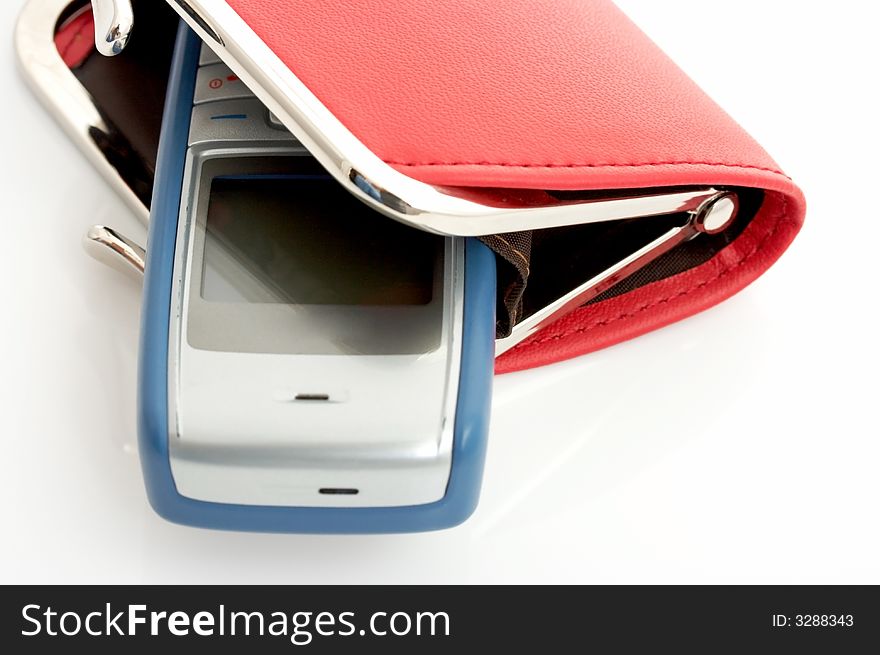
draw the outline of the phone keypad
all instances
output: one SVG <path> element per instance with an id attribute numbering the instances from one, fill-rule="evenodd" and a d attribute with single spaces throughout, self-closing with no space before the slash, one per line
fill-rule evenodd
<path id="1" fill-rule="evenodd" d="M 272 127 L 266 119 L 267 110 L 257 98 L 247 98 L 218 102 L 210 102 L 195 106 L 193 110 L 190 130 L 189 145 L 208 142 L 261 141 L 269 141 L 289 143 L 296 141 L 289 131 Z"/>
<path id="2" fill-rule="evenodd" d="M 200 67 L 197 74 L 194 104 L 198 105 L 206 102 L 253 97 L 253 94 L 237 75 L 227 66 L 221 63 Z"/>
<path id="3" fill-rule="evenodd" d="M 244 140 L 296 141 L 287 129 L 262 103 L 245 84 L 216 54 L 208 45 L 203 43 L 201 51 L 194 95 L 194 104 L 190 134 L 190 145 L 203 141 Z"/>

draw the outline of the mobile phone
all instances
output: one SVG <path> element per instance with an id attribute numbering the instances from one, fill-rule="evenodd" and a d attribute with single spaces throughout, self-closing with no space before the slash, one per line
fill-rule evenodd
<path id="1" fill-rule="evenodd" d="M 146 263 L 139 374 L 139 438 L 149 497 L 157 512 L 170 520 L 204 527 L 303 532 L 387 532 L 438 529 L 462 522 L 476 506 L 485 453 L 494 359 L 495 264 L 492 252 L 476 240 L 435 235 L 404 226 L 373 211 L 339 186 L 295 139 L 189 29 L 181 25 L 170 78 L 157 163 Z"/>
<path id="2" fill-rule="evenodd" d="M 101 56 L 88 38 L 90 25 L 101 37 L 118 34 L 102 20 L 117 16 L 112 11 L 93 15 L 86 0 L 27 0 L 16 29 L 16 49 L 22 73 L 71 138 L 142 220 L 148 222 L 162 121 L 175 127 L 175 138 L 167 137 L 159 173 L 164 180 L 155 197 L 164 205 L 154 213 L 165 217 L 150 240 L 164 249 L 153 257 L 148 291 L 159 294 L 143 317 L 150 322 L 153 310 L 179 316 L 190 307 L 170 303 L 175 262 L 180 208 L 192 116 L 226 106 L 195 125 L 204 139 L 240 154 L 243 162 L 263 161 L 262 168 L 219 170 L 218 198 L 235 197 L 235 185 L 254 196 L 254 179 L 261 176 L 267 199 L 281 186 L 303 190 L 295 199 L 308 205 L 309 192 L 328 182 L 276 119 L 254 121 L 251 109 L 266 116 L 245 85 L 208 49 L 182 70 L 178 56 L 169 86 L 169 66 L 177 47 L 177 15 L 167 3 L 132 0 L 139 27 L 118 42 L 128 46 L 112 60 Z M 583 225 L 537 230 L 531 236 L 531 273 L 519 306 L 507 306 L 510 289 L 525 288 L 515 267 L 504 263 L 505 249 L 494 246 L 500 255 L 496 302 L 507 310 L 510 319 L 497 321 L 496 355 L 506 351 L 575 308 L 673 275 L 708 260 L 738 235 L 761 205 L 762 192 L 744 189 L 670 188 L 592 192 L 547 192 L 556 202 L 589 201 L 592 208 Z M 183 522 L 271 530 L 297 521 L 302 530 L 328 531 L 337 522 L 352 524 L 367 515 L 313 519 L 312 512 L 294 521 L 289 511 L 282 517 L 258 518 L 251 504 L 241 513 L 234 502 L 187 505 L 169 491 L 178 489 L 171 471 L 168 437 L 169 394 L 167 361 L 161 374 L 154 369 L 169 352 L 168 335 L 179 335 L 180 325 L 162 327 L 149 338 L 150 354 L 142 354 L 141 379 L 155 381 L 157 386 L 141 390 L 144 464 L 154 504 Z M 144 275 L 144 250 L 137 243 L 104 226 L 94 226 L 83 241 L 92 255 L 125 271 Z M 480 459 L 456 456 L 456 447 L 445 499 L 467 506 L 458 481 L 478 479 L 478 474 L 460 474 Z M 428 503 L 420 506 L 421 526 L 450 524 L 451 503 L 431 510 Z M 319 392 L 295 390 L 295 403 L 332 403 L 341 386 Z M 347 508 L 366 498 L 357 487 L 325 487 L 322 496 L 349 496 Z M 476 242 L 465 241 L 466 273 L 488 258 Z M 190 298 L 217 314 L 218 304 L 201 297 L 201 287 Z M 161 111 L 167 85 L 176 94 L 172 110 Z M 200 229 L 207 234 L 211 201 L 209 193 Z M 403 530 L 399 511 L 374 523 L 393 523 Z M 372 193 L 378 190 L 356 176 L 352 180 L 361 191 Z M 212 40 L 220 53 L 236 65 L 221 43 Z M 293 391 L 289 384 L 272 392 L 281 397 Z M 232 245 L 229 250 L 241 257 L 250 250 Z M 315 297 L 304 306 L 329 307 Z M 459 394 L 457 413 L 470 399 Z M 193 253 L 201 257 L 204 271 L 205 245 Z M 285 161 L 289 163 L 274 170 L 268 163 Z M 464 289 L 476 283 L 468 272 Z M 187 286 L 178 282 L 174 293 L 183 293 Z M 257 150 L 245 158 L 249 141 Z M 470 443 L 467 429 L 458 444 Z M 258 309 L 268 303 L 260 301 L 249 303 Z M 221 228 L 215 236 L 230 240 Z M 468 308 L 476 292 L 467 292 Z M 465 317 L 478 315 L 476 310 L 464 312 Z M 237 127 L 244 132 L 231 138 Z"/>

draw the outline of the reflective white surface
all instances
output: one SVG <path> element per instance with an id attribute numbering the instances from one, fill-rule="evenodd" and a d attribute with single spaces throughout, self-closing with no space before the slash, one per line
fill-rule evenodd
<path id="1" fill-rule="evenodd" d="M 880 421 L 875 410 L 880 396 L 880 298 L 876 254 L 880 237 L 880 215 L 870 195 L 880 178 L 880 129 L 869 81 L 880 54 L 873 32 L 880 10 L 857 0 L 839 2 L 832 13 L 791 0 L 726 4 L 679 0 L 663 3 L 629 0 L 620 3 L 669 53 L 766 146 L 805 189 L 811 206 L 805 230 L 779 264 L 744 293 L 710 312 L 624 345 L 550 368 L 498 378 L 483 500 L 473 519 L 460 528 L 440 533 L 396 536 L 334 537 L 209 532 L 171 525 L 155 516 L 146 503 L 135 446 L 135 372 L 139 300 L 137 283 L 89 259 L 78 244 L 93 223 L 105 223 L 141 239 L 139 224 L 45 113 L 13 70 L 11 46 L 1 54 L 5 126 L 0 213 L 6 225 L 0 268 L 0 332 L 0 434 L 2 438 L 0 582 L 390 582 L 880 582 L 880 474 Z M 19 2 L 0 5 L 0 29 L 10 34 Z M 713 24 L 711 48 L 691 38 Z"/>

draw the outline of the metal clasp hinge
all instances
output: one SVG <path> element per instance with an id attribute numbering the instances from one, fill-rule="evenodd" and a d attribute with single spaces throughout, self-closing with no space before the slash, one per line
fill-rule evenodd
<path id="1" fill-rule="evenodd" d="M 675 247 L 702 234 L 714 235 L 724 231 L 735 221 L 739 208 L 739 198 L 736 192 L 721 189 L 709 188 L 693 191 L 685 204 L 680 203 L 682 194 L 650 195 L 642 197 L 652 205 L 647 215 L 655 216 L 684 212 L 686 217 L 682 225 L 673 228 L 583 283 L 568 293 L 547 305 L 514 326 L 509 336 L 496 340 L 496 357 L 502 354 L 550 324 L 564 317 L 629 277 Z M 599 209 L 621 203 L 621 200 L 596 200 L 592 206 Z M 616 214 L 612 220 L 622 220 L 623 216 Z M 628 217 L 641 219 L 645 214 Z"/>

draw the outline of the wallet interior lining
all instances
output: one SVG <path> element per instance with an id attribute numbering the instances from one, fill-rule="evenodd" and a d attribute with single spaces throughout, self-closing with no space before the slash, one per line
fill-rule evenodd
<path id="1" fill-rule="evenodd" d="M 737 189 L 740 200 L 740 212 L 731 226 L 717 235 L 703 235 L 683 244 L 655 260 L 642 269 L 586 304 L 594 304 L 629 292 L 651 283 L 673 276 L 706 263 L 739 237 L 749 223 L 757 214 L 763 204 L 764 193 L 761 189 Z"/>
<path id="2" fill-rule="evenodd" d="M 482 240 L 498 254 L 498 313 L 497 334 L 499 338 L 509 335 L 513 326 L 661 236 L 671 229 L 682 225 L 687 218 L 681 214 L 580 225 L 486 237 Z M 702 265 L 735 240 L 757 213 L 763 201 L 763 192 L 755 189 L 737 188 L 740 201 L 740 214 L 728 229 L 716 235 L 701 235 L 680 245 L 585 304 L 597 303 Z M 635 190 L 622 190 L 617 195 L 632 195 Z"/>

